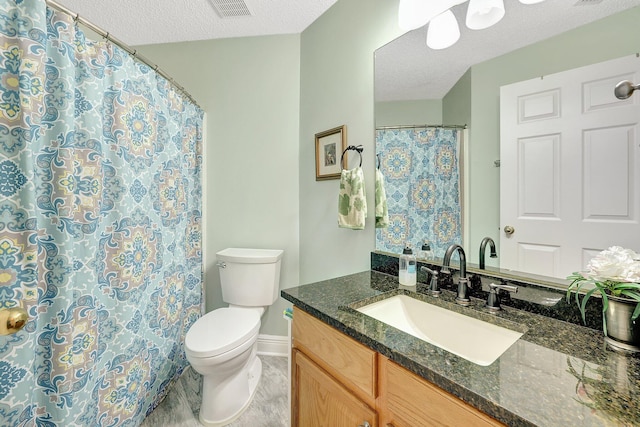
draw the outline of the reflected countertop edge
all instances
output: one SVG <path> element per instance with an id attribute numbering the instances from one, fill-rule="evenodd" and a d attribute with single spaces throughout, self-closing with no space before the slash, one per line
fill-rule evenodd
<path id="1" fill-rule="evenodd" d="M 507 306 L 496 314 L 489 314 L 482 300 L 473 298 L 470 308 L 454 305 L 455 293 L 445 290 L 438 299 L 427 295 L 427 285 L 419 282 L 415 291 L 419 299 L 497 324 L 511 323 L 519 325 L 524 335 L 490 366 L 479 366 L 352 309 L 394 293 L 412 294 L 398 284 L 397 277 L 375 271 L 366 271 L 354 274 L 282 290 L 281 296 L 301 309 L 509 426 L 612 426 L 640 425 L 640 409 L 636 405 L 640 398 L 640 357 L 611 351 L 604 342 L 602 332 Z"/>

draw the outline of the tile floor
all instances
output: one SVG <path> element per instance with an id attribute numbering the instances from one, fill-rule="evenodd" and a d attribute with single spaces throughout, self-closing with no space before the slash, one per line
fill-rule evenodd
<path id="1" fill-rule="evenodd" d="M 279 356 L 268 356 L 260 355 L 263 367 L 262 377 L 251 405 L 241 416 L 229 426 L 234 427 L 287 427 L 289 418 L 288 395 L 288 358 Z M 200 403 L 201 376 L 189 367 L 183 374 L 160 405 L 144 420 L 141 427 L 201 427 L 198 418 Z"/>

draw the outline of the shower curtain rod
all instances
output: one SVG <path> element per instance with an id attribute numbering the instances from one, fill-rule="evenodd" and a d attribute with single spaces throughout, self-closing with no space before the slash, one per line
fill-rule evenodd
<path id="1" fill-rule="evenodd" d="M 123 42 L 114 37 L 108 32 L 104 30 L 87 20 L 83 18 L 77 13 L 73 12 L 62 5 L 52 0 L 45 0 L 47 5 L 61 12 L 73 17 L 74 22 L 78 22 L 85 26 L 110 42 L 121 48 L 134 58 L 150 67 L 156 72 L 164 78 L 172 85 L 182 93 L 194 104 L 199 108 L 202 108 L 186 90 L 184 87 L 179 84 L 171 77 L 167 73 L 160 69 L 158 65 L 153 63 Z"/>
<path id="2" fill-rule="evenodd" d="M 427 124 L 422 125 L 406 125 L 388 126 L 376 127 L 376 130 L 381 130 L 404 129 L 410 129 L 435 128 L 456 129 L 467 129 L 467 125 L 447 125 L 439 124 L 437 125 L 433 124 L 431 125 Z"/>

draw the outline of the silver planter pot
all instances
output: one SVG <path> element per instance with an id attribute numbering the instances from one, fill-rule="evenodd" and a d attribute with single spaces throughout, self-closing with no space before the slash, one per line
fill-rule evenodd
<path id="1" fill-rule="evenodd" d="M 606 322 L 606 329 L 605 340 L 609 346 L 616 350 L 621 350 L 635 352 L 640 352 L 640 317 L 634 321 L 631 318 L 638 301 L 608 295 L 608 307 L 604 314 L 604 318 Z"/>

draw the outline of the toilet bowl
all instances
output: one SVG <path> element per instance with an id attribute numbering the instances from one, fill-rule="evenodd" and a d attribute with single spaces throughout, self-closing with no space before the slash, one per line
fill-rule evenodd
<path id="1" fill-rule="evenodd" d="M 190 329 L 185 338 L 185 350 L 187 358 L 194 370 L 203 376 L 202 403 L 199 417 L 202 424 L 206 426 L 224 426 L 236 419 L 251 402 L 261 375 L 261 362 L 257 355 L 257 339 L 260 326 L 260 314 L 255 310 L 232 307 L 217 309 L 200 318 Z"/>
<path id="2" fill-rule="evenodd" d="M 228 303 L 230 307 L 220 308 L 208 313 L 196 321 L 190 328 L 185 337 L 185 351 L 187 359 L 196 372 L 203 375 L 202 400 L 199 418 L 202 424 L 210 427 L 227 425 L 237 419 L 249 405 L 255 393 L 262 371 L 261 362 L 257 355 L 257 343 L 261 322 L 261 317 L 267 307 L 274 303 L 278 294 L 282 250 L 231 248 L 216 253 L 220 276 L 223 300 Z"/>

